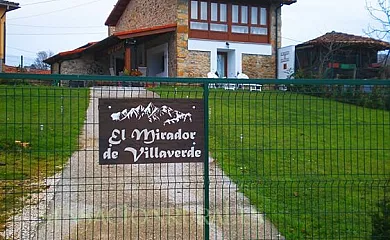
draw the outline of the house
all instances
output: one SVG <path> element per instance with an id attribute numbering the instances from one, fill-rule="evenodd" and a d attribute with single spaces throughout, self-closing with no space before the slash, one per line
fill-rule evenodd
<path id="1" fill-rule="evenodd" d="M 276 50 L 280 46 L 281 32 L 281 6 L 293 4 L 297 0 L 245 0 L 241 1 L 223 0 L 156 0 L 152 1 L 134 0 L 119 0 L 105 22 L 108 27 L 109 37 L 101 41 L 87 44 L 71 51 L 60 53 L 44 61 L 52 66 L 52 73 L 67 74 L 108 74 L 115 75 L 126 73 L 132 69 L 138 69 L 146 76 L 169 77 L 206 77 L 208 72 L 218 72 L 219 77 L 236 77 L 238 73 L 244 72 L 251 78 L 276 78 Z"/>
<path id="2" fill-rule="evenodd" d="M 48 70 L 35 69 L 27 67 L 22 68 L 13 66 L 10 66 L 4 65 L 3 72 L 6 73 L 18 73 L 35 74 L 51 74 L 51 72 L 52 71 Z"/>
<path id="3" fill-rule="evenodd" d="M 0 49 L 0 58 L 1 62 L 0 67 L 0 71 L 1 73 L 4 66 L 3 65 L 5 64 L 6 48 L 6 14 L 7 12 L 15 10 L 19 8 L 19 3 L 12 2 L 0 0 Z"/>
<path id="4" fill-rule="evenodd" d="M 296 46 L 295 50 L 296 54 L 296 71 L 299 72 L 309 78 L 317 77 L 322 78 L 357 78 L 361 79 L 372 78 L 378 78 L 382 65 L 378 63 L 378 51 L 390 50 L 390 44 L 387 42 L 367 37 L 357 36 L 333 31 L 312 40 L 303 43 Z"/>

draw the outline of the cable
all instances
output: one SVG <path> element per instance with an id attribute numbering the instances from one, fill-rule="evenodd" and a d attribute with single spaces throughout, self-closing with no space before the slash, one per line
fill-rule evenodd
<path id="1" fill-rule="evenodd" d="M 49 14 L 55 13 L 68 10 L 71 9 L 72 9 L 86 5 L 87 5 L 101 1 L 103 0 L 96 0 L 94 1 L 93 1 L 81 4 L 66 8 L 53 11 L 39 14 L 35 15 L 33 15 L 22 17 L 8 19 L 8 21 L 12 21 L 13 20 L 29 18 L 36 17 Z"/>
<path id="2" fill-rule="evenodd" d="M 27 6 L 40 4 L 52 2 L 60 1 L 62 0 L 49 0 L 45 1 L 37 2 L 29 3 L 21 5 L 22 7 L 26 7 Z"/>
<path id="3" fill-rule="evenodd" d="M 106 32 L 98 32 L 94 33 L 30 33 L 32 34 L 24 33 L 10 33 L 6 35 L 10 36 L 52 36 L 69 35 L 95 35 L 106 34 Z"/>
<path id="4" fill-rule="evenodd" d="M 22 49 L 9 46 L 5 46 L 8 48 L 21 51 L 29 53 L 33 53 L 36 54 L 36 52 L 34 52 Z"/>
<path id="5" fill-rule="evenodd" d="M 302 43 L 304 41 L 301 41 L 294 39 L 286 37 L 281 37 L 284 39 L 290 40 L 298 43 Z"/>
<path id="6" fill-rule="evenodd" d="M 87 28 L 98 28 L 107 27 L 105 26 L 86 26 L 82 27 L 78 26 L 47 26 L 31 25 L 15 24 L 11 24 L 7 23 L 7 25 L 12 26 L 28 27 L 41 28 L 56 28 L 73 29 L 78 28 L 82 29 Z"/>

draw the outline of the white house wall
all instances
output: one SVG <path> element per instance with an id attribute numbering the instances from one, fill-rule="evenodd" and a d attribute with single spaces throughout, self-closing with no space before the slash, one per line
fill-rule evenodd
<path id="1" fill-rule="evenodd" d="M 272 56 L 272 46 L 269 44 L 261 44 L 247 43 L 231 42 L 221 41 L 211 40 L 189 39 L 188 42 L 188 50 L 193 51 L 203 51 L 210 52 L 210 71 L 214 73 L 217 69 L 217 52 L 228 52 L 228 77 L 235 77 L 237 74 L 237 72 L 242 72 L 242 54 L 252 54 L 268 56 Z"/>

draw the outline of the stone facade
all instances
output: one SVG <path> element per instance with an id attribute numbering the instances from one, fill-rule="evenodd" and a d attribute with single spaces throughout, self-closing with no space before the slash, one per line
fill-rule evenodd
<path id="1" fill-rule="evenodd" d="M 188 23 L 188 0 L 177 0 L 177 29 L 176 40 L 177 46 L 176 44 L 177 50 L 177 77 L 189 77 L 189 75 L 195 75 L 195 73 L 190 73 L 185 69 L 189 66 L 185 65 L 191 61 L 196 62 L 199 60 L 195 58 L 196 59 L 189 60 L 188 41 L 188 32 L 189 28 Z M 210 63 L 208 63 L 208 69 L 209 67 Z M 203 54 L 199 54 L 200 57 Z"/>
<path id="2" fill-rule="evenodd" d="M 182 66 L 186 66 L 184 67 L 186 68 L 178 69 L 178 76 L 193 78 L 200 78 L 207 77 L 207 74 L 210 70 L 210 52 L 193 51 L 189 51 L 187 55 L 187 58 L 183 59 Z"/>
<path id="3" fill-rule="evenodd" d="M 252 55 L 250 54 L 243 54 L 242 59 L 242 72 L 248 75 L 249 78 L 264 79 L 270 79 L 275 78 L 275 57 L 273 56 Z"/>
<path id="4" fill-rule="evenodd" d="M 99 62 L 95 60 L 92 56 L 88 55 L 85 55 L 79 58 L 70 60 L 66 60 L 60 63 L 58 67 L 53 68 L 53 73 L 67 74 L 88 75 L 109 75 L 109 67 L 108 63 Z M 54 70 L 58 70 L 55 73 Z"/>
<path id="5" fill-rule="evenodd" d="M 115 29 L 116 32 L 132 30 L 136 29 L 167 25 L 172 24 L 176 22 L 176 14 L 177 0 L 131 0 L 126 9 L 123 13 L 116 26 Z"/>
<path id="6" fill-rule="evenodd" d="M 113 26 L 108 26 L 108 36 L 112 36 L 116 31 L 116 28 Z"/>

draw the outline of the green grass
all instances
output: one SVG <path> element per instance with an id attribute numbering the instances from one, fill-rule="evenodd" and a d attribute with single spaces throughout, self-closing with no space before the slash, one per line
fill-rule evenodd
<path id="1" fill-rule="evenodd" d="M 212 90 L 209 97 L 210 109 L 210 151 L 217 163 L 231 179 L 237 183 L 240 189 L 261 212 L 265 212 L 267 216 L 288 239 L 325 239 L 370 238 L 372 230 L 372 215 L 379 211 L 378 204 L 384 197 L 384 187 L 389 184 L 390 174 L 390 112 L 365 108 L 321 98 L 288 92 L 260 92 L 254 93 L 235 91 Z M 170 87 L 161 87 L 153 89 L 164 98 L 202 98 L 202 89 L 196 88 L 176 87 L 177 93 Z"/>
<path id="2" fill-rule="evenodd" d="M 32 184 L 40 181 L 56 172 L 60 171 L 73 152 L 78 149 L 78 138 L 84 123 L 85 115 L 89 100 L 89 89 L 76 89 L 49 87 L 17 86 L 15 87 L 0 85 L 0 193 L 0 231 L 9 217 L 23 207 L 29 194 L 41 191 L 43 186 Z M 29 143 L 22 147 L 21 143 Z"/>

